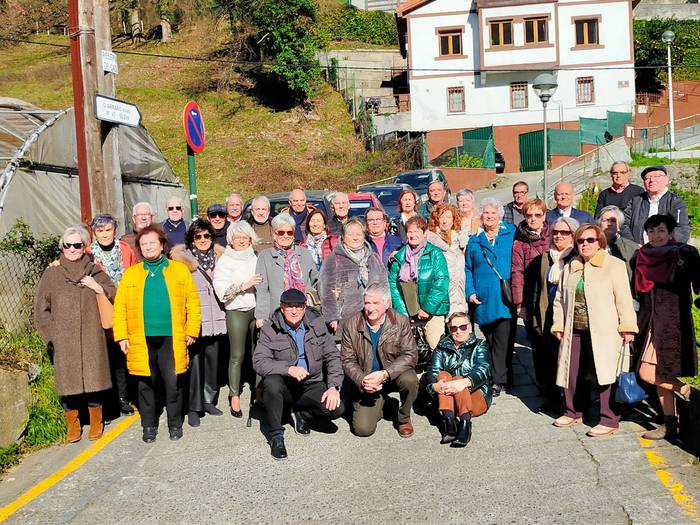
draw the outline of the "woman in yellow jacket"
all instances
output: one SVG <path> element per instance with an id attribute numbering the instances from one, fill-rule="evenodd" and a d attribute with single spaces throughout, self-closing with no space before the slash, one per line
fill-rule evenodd
<path id="1" fill-rule="evenodd" d="M 182 407 L 188 360 L 187 347 L 194 343 L 200 332 L 201 314 L 198 292 L 187 265 L 166 258 L 163 253 L 168 243 L 160 226 L 152 225 L 141 230 L 136 237 L 136 246 L 144 261 L 127 269 L 121 280 L 114 303 L 114 337 L 126 355 L 128 372 L 138 379 L 138 404 L 143 430 L 143 439 L 147 444 L 155 441 L 158 428 L 155 385 L 160 380 L 164 383 L 165 401 L 170 439 L 174 441 L 182 438 Z"/>

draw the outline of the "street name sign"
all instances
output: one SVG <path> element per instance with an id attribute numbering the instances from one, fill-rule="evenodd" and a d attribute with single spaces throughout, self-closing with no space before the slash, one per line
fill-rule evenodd
<path id="1" fill-rule="evenodd" d="M 95 115 L 98 120 L 124 125 L 131 127 L 139 127 L 142 116 L 137 106 L 127 102 L 101 95 L 95 95 Z"/>
<path id="2" fill-rule="evenodd" d="M 186 104 L 183 113 L 183 125 L 186 137 L 187 143 L 194 153 L 199 153 L 205 148 L 205 129 L 201 110 L 196 102 L 191 101 Z"/>
<path id="3" fill-rule="evenodd" d="M 118 74 L 118 67 L 117 58 L 116 54 L 110 51 L 106 50 L 101 50 L 102 66 L 103 71 L 115 74 Z"/>

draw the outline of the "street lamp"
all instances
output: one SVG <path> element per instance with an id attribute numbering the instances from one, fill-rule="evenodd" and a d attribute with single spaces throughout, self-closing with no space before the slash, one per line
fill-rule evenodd
<path id="1" fill-rule="evenodd" d="M 547 103 L 555 92 L 558 86 L 556 79 L 552 74 L 547 73 L 543 73 L 534 78 L 533 84 L 533 89 L 542 102 L 543 106 L 543 127 L 544 131 L 543 136 L 544 149 L 543 178 L 543 197 L 546 202 L 547 194 L 548 158 L 547 135 L 547 113 L 546 111 Z"/>
<path id="2" fill-rule="evenodd" d="M 675 147 L 675 126 L 674 119 L 673 96 L 672 70 L 671 59 L 671 45 L 675 39 L 674 31 L 668 30 L 662 33 L 661 39 L 667 47 L 667 57 L 668 79 L 669 112 L 669 122 L 670 142 L 669 159 L 672 159 L 672 152 Z"/>

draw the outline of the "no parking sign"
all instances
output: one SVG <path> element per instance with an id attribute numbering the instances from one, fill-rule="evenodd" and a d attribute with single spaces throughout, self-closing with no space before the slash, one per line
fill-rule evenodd
<path id="1" fill-rule="evenodd" d="M 201 110 L 196 102 L 191 101 L 186 104 L 183 113 L 183 126 L 185 133 L 187 142 L 189 146 L 194 153 L 199 153 L 205 148 L 205 129 Z"/>

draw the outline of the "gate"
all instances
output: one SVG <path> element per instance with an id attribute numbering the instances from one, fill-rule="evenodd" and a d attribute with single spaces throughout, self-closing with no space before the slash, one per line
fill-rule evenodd
<path id="1" fill-rule="evenodd" d="M 543 151 L 544 147 L 543 134 L 542 130 L 519 134 L 519 145 L 520 167 L 520 172 L 536 171 L 540 171 L 544 169 L 543 160 Z"/>

